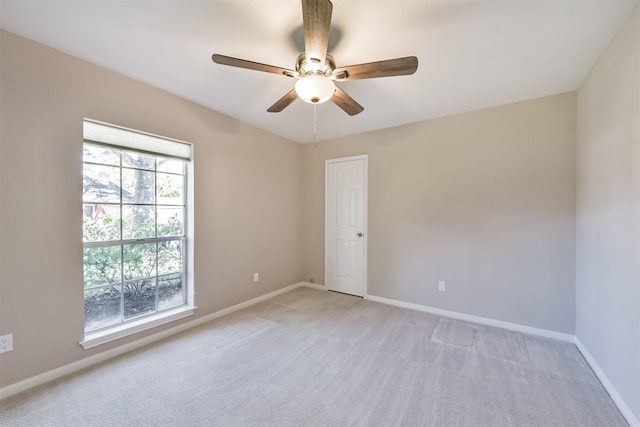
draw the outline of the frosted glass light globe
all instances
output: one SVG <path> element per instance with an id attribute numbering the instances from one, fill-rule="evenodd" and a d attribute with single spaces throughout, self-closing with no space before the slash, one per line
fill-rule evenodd
<path id="1" fill-rule="evenodd" d="M 310 74 L 298 80 L 295 85 L 295 89 L 298 96 L 305 102 L 313 104 L 317 104 L 325 102 L 331 98 L 335 90 L 335 85 L 333 81 L 326 77 L 316 74 Z"/>

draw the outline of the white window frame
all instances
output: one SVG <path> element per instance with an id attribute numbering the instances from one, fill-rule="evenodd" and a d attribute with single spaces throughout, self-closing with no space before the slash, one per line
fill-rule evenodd
<path id="1" fill-rule="evenodd" d="M 173 157 L 186 160 L 185 182 L 185 202 L 186 210 L 184 220 L 185 234 L 184 247 L 184 280 L 185 304 L 106 327 L 85 332 L 84 340 L 79 343 L 83 348 L 87 349 L 174 321 L 194 314 L 196 309 L 194 298 L 193 250 L 194 246 L 193 219 L 194 215 L 193 182 L 193 149 L 192 144 L 182 141 L 85 118 L 83 122 L 83 132 L 84 142 L 92 143 L 168 157 Z"/>

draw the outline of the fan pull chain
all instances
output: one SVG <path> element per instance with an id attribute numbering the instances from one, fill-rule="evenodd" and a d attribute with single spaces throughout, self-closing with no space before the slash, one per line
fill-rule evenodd
<path id="1" fill-rule="evenodd" d="M 313 106 L 314 110 L 313 119 L 313 133 L 314 149 L 317 145 L 317 106 L 315 103 Z"/>

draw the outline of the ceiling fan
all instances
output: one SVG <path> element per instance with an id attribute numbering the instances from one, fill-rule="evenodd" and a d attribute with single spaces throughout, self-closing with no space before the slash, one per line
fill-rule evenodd
<path id="1" fill-rule="evenodd" d="M 302 0 L 303 24 L 305 52 L 298 56 L 294 70 L 274 66 L 213 53 L 212 60 L 218 64 L 277 74 L 297 79 L 294 88 L 271 106 L 267 112 L 281 112 L 298 98 L 312 104 L 318 104 L 331 100 L 352 117 L 365 109 L 334 83 L 344 81 L 413 74 L 417 70 L 418 62 L 416 56 L 411 56 L 342 67 L 337 67 L 334 58 L 327 53 L 333 4 L 328 0 Z"/>

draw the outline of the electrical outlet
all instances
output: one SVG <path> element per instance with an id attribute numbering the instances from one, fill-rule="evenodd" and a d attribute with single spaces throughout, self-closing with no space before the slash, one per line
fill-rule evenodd
<path id="1" fill-rule="evenodd" d="M 13 338 L 12 334 L 8 334 L 6 335 L 0 336 L 0 353 L 3 353 L 8 352 L 13 350 Z"/>
<path id="2" fill-rule="evenodd" d="M 257 272 L 255 273 L 254 274 L 253 279 L 254 283 L 259 281 L 259 273 Z"/>
<path id="3" fill-rule="evenodd" d="M 446 285 L 445 281 L 439 281 L 438 286 L 439 291 L 445 292 L 446 290 Z"/>

